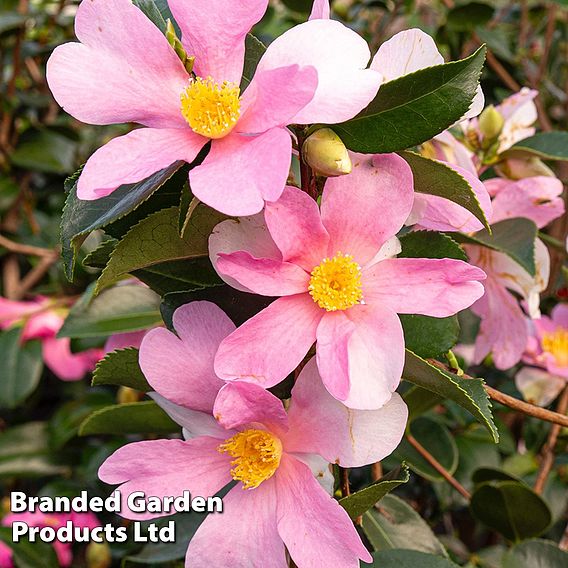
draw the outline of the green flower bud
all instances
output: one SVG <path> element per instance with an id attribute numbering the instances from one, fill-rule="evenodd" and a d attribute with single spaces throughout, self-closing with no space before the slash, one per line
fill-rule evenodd
<path id="1" fill-rule="evenodd" d="M 485 140 L 492 142 L 499 136 L 503 129 L 504 123 L 504 117 L 497 111 L 493 105 L 490 106 L 486 107 L 479 117 L 479 129 Z"/>
<path id="2" fill-rule="evenodd" d="M 184 65 L 188 73 L 191 74 L 193 70 L 194 63 L 195 57 L 189 57 L 186 52 L 181 42 L 177 36 L 174 26 L 170 19 L 167 19 L 166 26 L 166 37 L 169 43 L 172 47 Z"/>
<path id="3" fill-rule="evenodd" d="M 307 138 L 304 143 L 302 149 L 303 157 L 305 161 L 317 174 L 329 177 L 334 177 L 349 174 L 352 170 L 352 164 L 347 149 L 337 134 L 332 130 L 328 128 L 323 128 L 316 131 Z"/>
<path id="4" fill-rule="evenodd" d="M 92 542 L 87 546 L 86 553 L 86 562 L 88 568 L 109 568 L 112 563 L 112 558 L 110 548 L 107 543 L 102 543 Z"/>
<path id="5" fill-rule="evenodd" d="M 117 401 L 119 404 L 123 404 L 137 402 L 140 400 L 140 393 L 136 390 L 129 387 L 121 386 L 117 393 Z"/>

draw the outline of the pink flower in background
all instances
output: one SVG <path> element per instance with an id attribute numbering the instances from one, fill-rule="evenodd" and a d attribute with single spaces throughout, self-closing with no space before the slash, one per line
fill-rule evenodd
<path id="1" fill-rule="evenodd" d="M 404 336 L 397 313 L 446 317 L 468 307 L 483 294 L 483 271 L 464 262 L 451 259 L 393 258 L 401 250 L 396 235 L 409 215 L 414 197 L 412 173 L 407 163 L 395 154 L 368 157 L 354 156 L 353 173 L 345 177 L 328 179 L 322 196 L 321 213 L 315 201 L 297 188 L 288 187 L 278 202 L 266 204 L 263 223 L 261 216 L 218 224 L 210 239 L 210 256 L 220 275 L 232 286 L 261 295 L 281 297 L 244 324 L 221 343 L 215 362 L 216 373 L 223 379 L 253 382 L 267 388 L 279 383 L 300 363 L 315 341 L 319 373 L 330 393 L 351 408 L 370 409 L 379 408 L 388 401 L 399 383 L 404 361 Z"/>
<path id="2" fill-rule="evenodd" d="M 52 308 L 52 301 L 45 297 L 38 297 L 32 301 L 22 302 L 13 301 L 0 297 L 0 329 L 6 329 L 15 325 L 23 325 L 21 338 L 23 342 L 36 339 L 41 341 L 43 358 L 44 362 L 55 375 L 66 381 L 73 381 L 81 379 L 86 373 L 94 369 L 95 365 L 103 357 L 103 351 L 99 349 L 91 349 L 78 353 L 71 353 L 71 338 L 57 338 L 56 336 L 63 324 L 65 318 L 60 309 Z"/>
<path id="3" fill-rule="evenodd" d="M 145 330 L 115 334 L 109 337 L 105 343 L 104 348 L 104 352 L 108 354 L 113 351 L 129 348 L 140 348 L 141 343 L 148 330 Z"/>
<path id="4" fill-rule="evenodd" d="M 0 541 L 0 568 L 13 568 L 14 565 L 12 559 L 12 552 L 11 548 L 4 543 Z"/>
<path id="5" fill-rule="evenodd" d="M 192 193 L 205 203 L 229 215 L 249 215 L 261 211 L 265 201 L 277 201 L 285 185 L 291 161 L 292 139 L 285 125 L 342 122 L 356 115 L 374 98 L 382 79 L 378 71 L 366 69 L 371 54 L 364 39 L 338 21 L 315 19 L 292 28 L 272 42 L 258 64 L 254 77 L 243 94 L 239 88 L 243 71 L 246 33 L 264 14 L 269 0 L 169 0 L 169 6 L 182 32 L 182 42 L 189 56 L 195 56 L 195 78 L 191 77 L 163 34 L 130 0 L 91 0 L 80 3 L 75 22 L 76 34 L 81 43 L 68 43 L 55 49 L 47 65 L 47 80 L 58 103 L 75 118 L 90 124 L 134 122 L 146 127 L 112 140 L 89 159 L 78 182 L 78 197 L 89 201 L 111 194 L 119 185 L 137 182 L 177 161 L 193 162 L 202 148 L 212 140 L 211 150 L 201 165 L 190 171 Z M 125 35 L 125 29 L 136 31 Z"/>
<path id="6" fill-rule="evenodd" d="M 25 513 L 12 513 L 5 516 L 2 520 L 2 525 L 8 527 L 17 521 L 26 523 L 29 527 L 51 527 L 56 530 L 61 527 L 65 526 L 68 521 L 72 522 L 74 527 L 92 529 L 102 525 L 93 513 L 57 513 L 27 512 Z M 56 540 L 53 543 L 59 564 L 62 568 L 66 568 L 71 565 L 73 560 L 72 543 L 63 543 Z M 13 564 L 10 564 L 12 555 L 10 549 L 2 551 L 2 547 L 0 545 L 0 568 L 11 568 Z"/>
<path id="7" fill-rule="evenodd" d="M 109 484 L 121 484 L 122 495 L 141 490 L 148 496 L 182 495 L 184 490 L 205 497 L 213 495 L 233 480 L 240 482 L 224 496 L 224 514 L 209 514 L 192 539 L 186 555 L 186 567 L 230 566 L 237 568 L 256 566 L 283 568 L 287 567 L 285 547 L 299 567 L 320 565 L 356 568 L 360 559 L 369 562 L 371 557 L 361 542 L 346 512 L 329 494 L 334 484 L 327 463 L 333 461 L 348 467 L 361 466 L 381 459 L 394 450 L 403 435 L 407 416 L 406 405 L 396 393 L 382 409 L 374 411 L 350 411 L 332 397 L 323 388 L 314 359 L 307 363 L 297 380 L 287 413 L 281 401 L 257 385 L 241 382 L 226 384 L 215 376 L 213 361 L 219 342 L 234 330 L 234 325 L 218 307 L 208 302 L 194 302 L 177 309 L 173 319 L 176 334 L 162 328 L 150 331 L 143 341 L 140 353 L 140 364 L 147 379 L 156 392 L 151 395 L 184 429 L 185 440 L 158 440 L 133 443 L 119 449 L 100 467 L 99 478 Z M 151 518 L 160 514 L 133 514 L 123 507 L 123 514 L 129 518 Z"/>

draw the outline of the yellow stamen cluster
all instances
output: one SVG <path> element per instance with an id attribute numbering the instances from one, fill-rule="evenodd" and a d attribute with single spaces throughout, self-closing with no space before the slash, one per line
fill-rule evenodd
<path id="1" fill-rule="evenodd" d="M 547 352 L 553 355 L 558 366 L 568 366 L 568 329 L 557 329 L 556 331 L 544 334 L 542 340 L 542 345 L 543 351 Z"/>
<path id="2" fill-rule="evenodd" d="M 354 261 L 352 256 L 338 252 L 334 257 L 325 259 L 313 269 L 308 290 L 313 300 L 322 308 L 328 311 L 344 310 L 362 302 L 363 294 L 361 280 L 361 267 Z"/>
<path id="3" fill-rule="evenodd" d="M 240 90 L 238 86 L 228 82 L 217 84 L 209 76 L 206 80 L 198 76 L 185 90 L 181 95 L 181 112 L 193 131 L 206 137 L 214 139 L 222 138 L 231 132 L 240 117 Z"/>
<path id="4" fill-rule="evenodd" d="M 282 454 L 282 445 L 279 439 L 270 433 L 262 430 L 250 429 L 237 434 L 218 447 L 219 453 L 227 453 L 235 458 L 231 463 L 232 467 L 231 476 L 236 480 L 242 482 L 245 489 L 257 488 L 261 483 L 273 476 L 279 466 Z"/>

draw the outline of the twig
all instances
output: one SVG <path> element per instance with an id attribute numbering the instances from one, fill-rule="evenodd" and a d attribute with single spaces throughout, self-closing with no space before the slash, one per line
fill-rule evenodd
<path id="1" fill-rule="evenodd" d="M 529 13 L 528 4 L 527 0 L 522 0 L 521 5 L 521 11 L 520 28 L 518 44 L 520 49 L 524 49 L 527 44 L 529 25 Z"/>
<path id="2" fill-rule="evenodd" d="M 487 53 L 487 61 L 489 65 L 500 78 L 507 87 L 514 91 L 519 91 L 521 88 L 520 84 L 517 82 L 507 70 L 499 61 L 492 52 L 488 50 Z"/>
<path id="3" fill-rule="evenodd" d="M 3 267 L 3 289 L 4 295 L 8 300 L 13 300 L 18 290 L 20 279 L 20 269 L 18 259 L 16 255 L 10 255 L 4 260 Z"/>
<path id="4" fill-rule="evenodd" d="M 553 424 L 550 431 L 547 441 L 544 446 L 542 452 L 542 459 L 535 484 L 534 489 L 537 494 L 541 494 L 545 486 L 549 474 L 554 464 L 555 454 L 554 456 L 554 451 L 561 428 L 561 426 L 557 424 Z M 566 386 L 563 391 L 557 406 L 558 413 L 565 414 L 568 407 L 568 386 Z"/>
<path id="5" fill-rule="evenodd" d="M 407 440 L 413 447 L 447 482 L 467 500 L 471 499 L 471 494 L 437 461 L 435 457 L 430 454 L 409 432 L 406 435 Z"/>
<path id="6" fill-rule="evenodd" d="M 56 254 L 60 254 L 55 250 L 17 243 L 5 237 L 0 234 L 0 245 L 12 252 L 24 255 L 28 255 L 40 257 L 51 258 Z"/>
<path id="7" fill-rule="evenodd" d="M 371 474 L 372 482 L 378 481 L 383 475 L 383 470 L 381 462 L 377 462 L 371 465 Z"/>
<path id="8" fill-rule="evenodd" d="M 349 470 L 343 467 L 339 467 L 340 477 L 340 486 L 342 497 L 347 497 L 351 494 L 349 480 Z"/>
<path id="9" fill-rule="evenodd" d="M 19 286 L 14 295 L 13 300 L 21 300 L 45 275 L 54 263 L 56 263 L 59 257 L 59 253 L 53 252 L 52 256 L 42 258 L 38 264 L 29 272 L 26 275 L 21 281 Z"/>
<path id="10" fill-rule="evenodd" d="M 547 18 L 543 53 L 539 63 L 537 74 L 534 80 L 535 85 L 540 84 L 546 72 L 547 68 L 553 40 L 556 22 L 556 5 L 552 2 L 550 2 L 547 8 Z"/>

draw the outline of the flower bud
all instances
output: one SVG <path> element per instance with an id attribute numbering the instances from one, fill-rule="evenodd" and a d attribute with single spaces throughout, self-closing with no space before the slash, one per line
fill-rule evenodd
<path id="1" fill-rule="evenodd" d="M 329 177 L 334 177 L 349 174 L 352 169 L 352 164 L 347 149 L 337 134 L 332 130 L 328 128 L 323 128 L 316 131 L 307 138 L 304 143 L 302 149 L 303 157 L 305 161 L 317 174 Z"/>
<path id="2" fill-rule="evenodd" d="M 518 158 L 510 158 L 503 161 L 496 167 L 497 171 L 506 177 L 513 180 L 517 180 L 525 178 L 538 176 L 555 177 L 554 173 L 541 159 L 534 157 L 524 159 Z"/>
<path id="3" fill-rule="evenodd" d="M 119 404 L 122 404 L 138 402 L 140 399 L 140 394 L 137 390 L 127 387 L 121 386 L 117 393 L 117 400 Z"/>
<path id="4" fill-rule="evenodd" d="M 496 109 L 492 104 L 491 106 L 486 107 L 479 117 L 478 121 L 479 129 L 485 140 L 494 141 L 499 136 L 503 129 L 504 125 L 504 118 Z"/>
<path id="5" fill-rule="evenodd" d="M 177 36 L 174 25 L 168 17 L 166 25 L 166 37 L 168 42 L 172 47 L 184 65 L 188 73 L 191 74 L 193 70 L 194 63 L 195 57 L 189 57 L 186 52 L 181 42 Z"/>
<path id="6" fill-rule="evenodd" d="M 113 562 L 109 545 L 105 543 L 90 542 L 86 550 L 86 562 L 88 568 L 109 568 Z"/>

